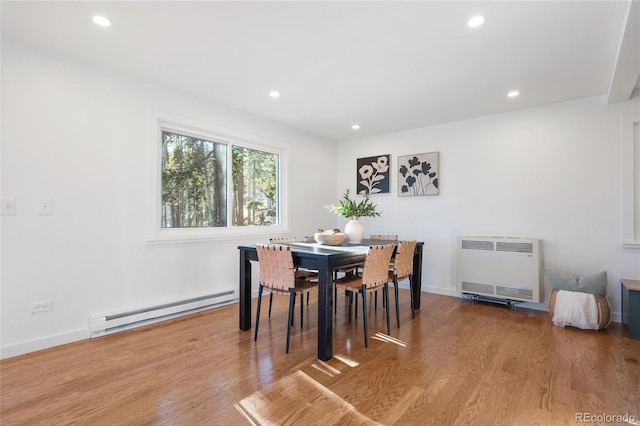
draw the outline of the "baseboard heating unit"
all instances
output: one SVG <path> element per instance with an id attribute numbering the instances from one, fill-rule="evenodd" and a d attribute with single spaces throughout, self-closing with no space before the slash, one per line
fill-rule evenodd
<path id="1" fill-rule="evenodd" d="M 485 298 L 490 301 L 504 302 L 508 305 L 514 302 L 532 302 L 539 303 L 543 301 L 543 294 L 541 278 L 541 240 L 512 237 L 476 237 L 464 236 L 457 239 L 457 290 L 466 296 L 470 296 L 475 299 Z"/>
<path id="2" fill-rule="evenodd" d="M 101 336 L 170 319 L 211 309 L 223 306 L 237 302 L 236 291 L 230 290 L 224 292 L 178 301 L 152 306 L 109 314 L 94 316 L 90 317 L 90 332 L 92 338 Z"/>

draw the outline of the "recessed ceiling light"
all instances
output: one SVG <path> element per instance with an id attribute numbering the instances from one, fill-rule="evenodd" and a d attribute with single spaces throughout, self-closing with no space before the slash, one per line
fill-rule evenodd
<path id="1" fill-rule="evenodd" d="M 485 21 L 485 18 L 482 16 L 475 16 L 470 19 L 467 24 L 469 26 L 467 27 L 473 28 L 481 26 Z"/>
<path id="2" fill-rule="evenodd" d="M 93 18 L 93 22 L 98 25 L 104 27 L 109 27 L 113 24 L 111 22 L 108 18 L 101 16 L 94 16 Z"/>
<path id="3" fill-rule="evenodd" d="M 520 92 L 516 90 L 512 90 L 514 91 L 510 91 L 507 95 L 508 97 L 513 98 L 519 96 Z"/>
<path id="4" fill-rule="evenodd" d="M 357 124 L 353 124 L 355 125 L 352 125 L 352 129 L 355 130 L 359 130 L 360 128 L 361 127 Z"/>
<path id="5" fill-rule="evenodd" d="M 280 95 L 280 93 L 278 91 L 274 90 L 270 92 L 269 95 L 274 98 L 278 98 Z"/>

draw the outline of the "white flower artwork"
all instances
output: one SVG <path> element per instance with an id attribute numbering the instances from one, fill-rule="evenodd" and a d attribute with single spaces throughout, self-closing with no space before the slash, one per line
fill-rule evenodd
<path id="1" fill-rule="evenodd" d="M 361 194 L 366 193 L 372 194 L 379 193 L 389 193 L 389 162 L 390 154 L 382 155 L 357 159 L 357 193 Z"/>

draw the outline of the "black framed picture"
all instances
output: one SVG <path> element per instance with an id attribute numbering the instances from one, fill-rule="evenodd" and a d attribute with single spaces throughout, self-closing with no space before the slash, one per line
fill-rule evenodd
<path id="1" fill-rule="evenodd" d="M 357 159 L 357 193 L 362 194 L 367 192 L 371 194 L 380 193 L 388 193 L 390 186 L 389 166 L 390 154 L 382 155 Z"/>

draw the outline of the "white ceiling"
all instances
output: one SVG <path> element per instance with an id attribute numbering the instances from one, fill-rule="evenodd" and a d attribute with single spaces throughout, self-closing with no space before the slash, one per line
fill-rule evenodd
<path id="1" fill-rule="evenodd" d="M 347 140 L 608 93 L 619 58 L 619 48 L 627 20 L 629 1 L 371 2 L 253 2 L 175 1 L 171 2 L 1 1 L 2 34 L 171 86 L 226 106 L 275 120 L 291 127 L 334 140 Z M 467 28 L 466 21 L 477 13 L 486 16 L 486 23 L 477 29 Z M 113 21 L 111 28 L 98 28 L 90 19 L 100 13 Z M 513 100 L 505 95 L 514 88 L 522 94 Z M 273 88 L 282 92 L 277 100 L 268 96 Z M 350 129 L 353 123 L 361 124 L 360 131 Z M 632 69 L 635 85 L 640 71 Z"/>

